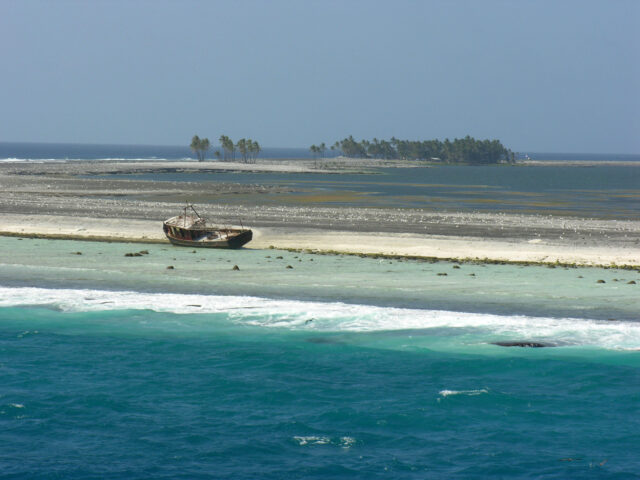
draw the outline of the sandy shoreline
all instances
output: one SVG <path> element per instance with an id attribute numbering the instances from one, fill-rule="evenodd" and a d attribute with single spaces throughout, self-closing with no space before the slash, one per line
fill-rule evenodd
<path id="1" fill-rule="evenodd" d="M 640 250 L 635 248 L 624 249 L 601 246 L 589 246 L 577 247 L 568 242 L 541 240 L 487 239 L 476 237 L 462 237 L 412 234 L 404 233 L 361 233 L 349 231 L 332 231 L 313 229 L 294 229 L 282 228 L 254 228 L 254 240 L 245 248 L 254 249 L 291 249 L 358 254 L 417 257 L 467 261 L 551 263 L 573 264 L 589 266 L 640 266 Z M 44 215 L 9 215 L 0 217 L 0 235 L 83 240 L 159 243 L 167 243 L 161 228 L 161 222 L 148 220 L 123 219 L 119 220 L 94 218 Z"/>
<path id="2" fill-rule="evenodd" d="M 161 171 L 167 168 L 212 168 L 196 162 L 71 162 L 56 164 L 0 164 L 0 234 L 117 241 L 165 242 L 161 227 L 162 220 L 174 215 L 187 197 L 198 202 L 205 216 L 223 224 L 238 223 L 239 219 L 254 230 L 254 238 L 248 248 L 304 249 L 369 254 L 400 255 L 449 259 L 485 259 L 492 261 L 560 263 L 588 265 L 625 265 L 640 266 L 640 221 L 578 218 L 561 216 L 466 212 L 443 212 L 414 209 L 303 205 L 267 205 L 260 199 L 269 194 L 287 195 L 291 189 L 269 185 L 218 183 L 213 189 L 210 183 L 153 181 L 80 177 L 104 172 Z M 271 165 L 275 171 L 291 171 L 292 162 Z M 228 202 L 239 197 L 245 199 L 240 202 Z M 308 161 L 302 168 L 312 168 Z"/>

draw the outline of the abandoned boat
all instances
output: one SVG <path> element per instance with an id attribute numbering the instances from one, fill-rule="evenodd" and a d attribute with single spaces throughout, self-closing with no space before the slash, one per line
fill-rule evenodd
<path id="1" fill-rule="evenodd" d="M 174 245 L 192 247 L 221 248 L 240 248 L 252 239 L 252 230 L 243 228 L 230 228 L 213 226 L 208 224 L 206 219 L 200 216 L 193 205 L 189 204 L 184 209 L 184 214 L 173 217 L 163 222 L 163 229 L 169 241 Z"/>

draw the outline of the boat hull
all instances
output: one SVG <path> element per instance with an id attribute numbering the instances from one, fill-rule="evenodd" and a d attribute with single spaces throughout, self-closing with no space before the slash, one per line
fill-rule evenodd
<path id="1" fill-rule="evenodd" d="M 169 241 L 174 245 L 179 246 L 199 248 L 215 248 L 236 249 L 240 248 L 250 241 L 252 240 L 252 230 L 245 230 L 236 234 L 230 235 L 226 238 L 206 239 L 190 240 L 173 237 L 173 236 L 167 233 L 166 235 Z"/>

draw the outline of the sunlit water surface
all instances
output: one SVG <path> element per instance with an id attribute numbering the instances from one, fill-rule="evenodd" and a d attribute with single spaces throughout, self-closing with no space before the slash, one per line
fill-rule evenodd
<path id="1" fill-rule="evenodd" d="M 295 253 L 274 250 L 204 251 L 152 245 L 0 238 L 0 477 L 13 478 L 637 478 L 640 467 L 637 454 L 640 426 L 640 273 L 631 270 L 438 263 Z M 506 348 L 493 344 L 502 341 L 539 342 L 548 348 Z M 148 251 L 137 257 L 125 257 L 126 253 Z"/>

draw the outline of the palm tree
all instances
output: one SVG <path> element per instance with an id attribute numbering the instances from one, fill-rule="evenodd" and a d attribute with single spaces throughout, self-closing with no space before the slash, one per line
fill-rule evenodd
<path id="1" fill-rule="evenodd" d="M 249 140 L 248 143 L 248 147 L 250 154 L 250 156 L 252 163 L 255 163 L 258 155 L 261 150 L 261 148 L 258 142 Z"/>
<path id="2" fill-rule="evenodd" d="M 223 150 L 223 159 L 225 162 L 228 158 L 228 156 L 229 148 L 228 150 L 229 137 L 225 135 L 220 135 L 219 140 L 220 144 Z"/>
<path id="3" fill-rule="evenodd" d="M 190 147 L 196 154 L 199 162 L 204 161 L 206 152 L 210 147 L 210 143 L 208 138 L 200 139 L 197 134 L 193 136 Z"/>
<path id="4" fill-rule="evenodd" d="M 198 135 L 194 135 L 191 142 L 190 147 L 193 152 L 197 154 L 198 159 L 200 159 L 199 149 L 200 147 L 200 141 L 201 141 Z"/>
<path id="5" fill-rule="evenodd" d="M 246 163 L 247 161 L 247 140 L 243 138 L 236 143 L 236 147 L 237 147 L 242 156 L 243 162 Z"/>

